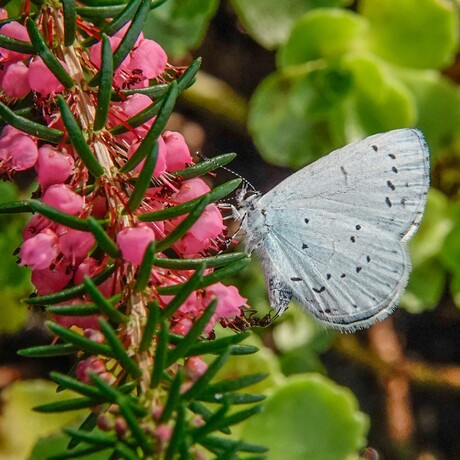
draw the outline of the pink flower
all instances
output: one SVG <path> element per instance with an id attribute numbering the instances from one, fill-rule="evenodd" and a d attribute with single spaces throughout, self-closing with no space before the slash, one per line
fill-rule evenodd
<path id="1" fill-rule="evenodd" d="M 146 225 L 143 224 L 136 227 L 128 227 L 121 230 L 117 235 L 117 243 L 121 251 L 124 260 L 134 265 L 140 265 L 142 261 L 145 251 L 150 242 L 155 239 L 155 235 L 152 229 Z"/>
<path id="2" fill-rule="evenodd" d="M 72 270 L 67 264 L 59 263 L 56 267 L 39 270 L 33 270 L 32 273 L 31 280 L 37 291 L 37 295 L 45 295 L 57 292 L 66 287 L 72 278 L 73 274 Z"/>
<path id="3" fill-rule="evenodd" d="M 206 363 L 201 357 L 197 356 L 192 356 L 186 359 L 185 365 L 185 369 L 190 380 L 195 381 L 205 373 L 208 367 Z"/>
<path id="4" fill-rule="evenodd" d="M 7 96 L 14 98 L 21 98 L 28 94 L 31 90 L 28 77 L 29 71 L 27 67 L 22 61 L 18 61 L 8 65 L 4 72 L 2 82 L 2 86 L 4 91 Z"/>
<path id="5" fill-rule="evenodd" d="M 158 141 L 158 148 L 159 148 L 157 160 L 153 174 L 153 177 L 158 177 L 166 171 L 166 150 L 165 145 L 163 140 L 160 135 L 157 141 Z M 137 150 L 141 142 L 139 141 L 133 144 L 132 144 L 128 151 L 128 157 L 131 157 Z M 145 159 L 139 163 L 135 169 L 139 171 L 144 167 Z"/>
<path id="6" fill-rule="evenodd" d="M 158 425 L 155 429 L 155 435 L 159 442 L 163 444 L 169 441 L 171 438 L 173 430 L 172 430 L 171 426 L 170 426 L 166 424 L 160 424 L 162 425 Z"/>
<path id="7" fill-rule="evenodd" d="M 93 246 L 95 242 L 95 239 L 92 233 L 88 232 L 80 231 L 73 229 L 67 229 L 64 233 L 59 236 L 59 243 L 61 251 L 68 258 L 73 261 L 76 259 L 82 259 L 87 256 L 89 251 Z"/>
<path id="8" fill-rule="evenodd" d="M 64 183 L 73 171 L 74 161 L 70 155 L 64 152 L 59 152 L 50 145 L 44 143 L 38 150 L 38 162 L 34 165 L 38 175 L 37 179 L 44 191 L 51 185 Z"/>
<path id="9" fill-rule="evenodd" d="M 10 167 L 12 170 L 19 171 L 25 170 L 33 167 L 37 160 L 38 156 L 38 152 L 36 144 L 32 137 L 24 133 L 10 125 L 7 125 L 3 130 L 0 139 L 0 158 L 3 162 L 4 167 Z"/>
<path id="10" fill-rule="evenodd" d="M 30 62 L 28 78 L 30 86 L 33 90 L 39 93 L 43 96 L 47 96 L 54 93 L 62 92 L 64 88 L 54 75 L 48 68 L 40 57 L 36 57 Z M 63 61 L 59 61 L 67 71 L 68 70 L 67 65 Z"/>
<path id="11" fill-rule="evenodd" d="M 210 301 L 214 296 L 219 300 L 216 308 L 215 315 L 218 319 L 238 316 L 241 312 L 240 308 L 246 304 L 247 299 L 241 296 L 235 286 L 227 286 L 219 282 L 206 288 L 206 298 Z"/>
<path id="12" fill-rule="evenodd" d="M 166 148 L 166 167 L 169 172 L 174 172 L 184 168 L 193 161 L 190 152 L 190 151 L 182 135 L 177 132 L 167 131 L 162 135 Z"/>
<path id="13" fill-rule="evenodd" d="M 63 212 L 68 214 L 75 215 L 79 214 L 83 210 L 84 199 L 78 194 L 71 190 L 69 186 L 62 184 L 56 184 L 49 187 L 44 194 L 42 199 L 43 203 L 50 205 Z"/>
<path id="14" fill-rule="evenodd" d="M 50 220 L 39 214 L 35 214 L 30 220 L 27 224 L 22 233 L 23 240 L 26 240 L 36 235 L 46 228 L 48 228 L 52 225 Z"/>
<path id="15" fill-rule="evenodd" d="M 51 264 L 59 253 L 58 238 L 56 234 L 51 229 L 46 229 L 37 235 L 25 241 L 21 247 L 20 254 L 21 261 L 19 265 L 28 265 L 34 270 L 43 270 L 49 268 Z"/>
<path id="16" fill-rule="evenodd" d="M 172 200 L 178 203 L 186 202 L 201 196 L 210 191 L 210 187 L 200 178 L 194 178 L 183 182 L 178 192 L 172 195 Z"/>
<path id="17" fill-rule="evenodd" d="M 154 79 L 163 73 L 166 67 L 168 58 L 165 52 L 158 43 L 152 40 L 146 39 L 140 41 L 138 48 L 137 46 L 131 54 L 131 59 L 127 67 L 132 71 L 141 70 L 143 76 L 147 79 Z"/>
<path id="18" fill-rule="evenodd" d="M 13 21 L 1 26 L 0 33 L 9 37 L 28 42 L 30 41 L 26 27 L 15 21 Z M 5 49 L 6 48 L 0 48 L 0 52 L 4 61 L 11 60 L 21 60 L 29 57 L 29 55 Z"/>
<path id="19" fill-rule="evenodd" d="M 85 383 L 90 383 L 91 381 L 90 374 L 92 373 L 98 375 L 106 371 L 106 367 L 104 361 L 103 361 L 95 356 L 91 356 L 91 357 L 79 362 L 76 369 L 76 377 L 81 381 Z"/>

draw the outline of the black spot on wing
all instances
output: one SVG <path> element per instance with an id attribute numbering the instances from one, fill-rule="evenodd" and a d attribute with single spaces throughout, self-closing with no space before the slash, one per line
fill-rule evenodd
<path id="1" fill-rule="evenodd" d="M 362 269 L 362 267 L 358 266 L 356 268 L 356 272 L 359 273 L 360 273 L 360 272 Z"/>
<path id="2" fill-rule="evenodd" d="M 329 280 L 331 279 L 331 275 L 329 272 L 326 276 L 326 279 Z"/>
<path id="3" fill-rule="evenodd" d="M 297 282 L 299 281 L 303 281 L 303 279 L 299 277 L 291 277 L 290 280 L 293 281 Z"/>
<path id="4" fill-rule="evenodd" d="M 307 225 L 309 223 L 309 219 L 307 218 L 305 218 L 304 221 Z"/>
<path id="5" fill-rule="evenodd" d="M 302 249 L 308 249 L 308 245 L 304 243 L 302 245 Z"/>
<path id="6" fill-rule="evenodd" d="M 386 196 L 385 201 L 388 206 L 389 207 L 391 208 L 392 207 L 392 203 L 389 197 L 387 197 Z"/>
<path id="7" fill-rule="evenodd" d="M 359 225 L 357 225 L 355 226 L 356 230 L 360 230 L 361 228 L 361 226 Z"/>
<path id="8" fill-rule="evenodd" d="M 394 191 L 396 188 L 396 187 L 389 179 L 387 182 L 387 186 L 392 190 Z"/>
<path id="9" fill-rule="evenodd" d="M 355 237 L 353 236 L 351 236 L 350 239 L 352 243 L 355 243 L 356 241 Z"/>
<path id="10" fill-rule="evenodd" d="M 395 173 L 398 173 L 398 169 L 396 167 L 392 167 L 392 171 Z"/>
<path id="11" fill-rule="evenodd" d="M 379 146 L 375 145 L 370 146 L 372 147 L 372 148 L 376 153 L 378 151 L 378 147 Z"/>
<path id="12" fill-rule="evenodd" d="M 321 286 L 319 289 L 315 288 L 313 288 L 313 291 L 317 293 L 321 293 L 325 291 L 326 287 L 325 289 L 325 286 Z"/>
<path id="13" fill-rule="evenodd" d="M 392 159 L 394 159 L 392 160 L 396 159 L 396 156 L 393 154 L 389 154 L 388 156 Z"/>

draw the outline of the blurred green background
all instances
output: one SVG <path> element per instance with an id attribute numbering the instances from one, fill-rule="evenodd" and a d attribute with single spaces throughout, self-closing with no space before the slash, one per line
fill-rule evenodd
<path id="1" fill-rule="evenodd" d="M 269 394 L 265 412 L 242 424 L 238 433 L 245 439 L 270 446 L 269 460 L 380 458 L 389 459 L 460 459 L 460 385 L 460 117 L 459 2 L 447 0 L 285 0 L 169 0 L 151 14 L 144 33 L 164 46 L 174 65 L 187 65 L 194 57 L 203 56 L 203 64 L 195 85 L 182 96 L 169 127 L 182 132 L 191 147 L 209 156 L 234 150 L 239 158 L 230 166 L 264 192 L 295 170 L 338 147 L 371 134 L 401 127 L 419 127 L 425 134 L 431 151 L 432 185 L 422 226 L 410 244 L 413 270 L 402 304 L 393 317 L 365 332 L 346 336 L 323 330 L 295 305 L 269 327 L 259 330 L 253 339 L 262 349 L 258 355 L 233 359 L 223 371 L 230 375 L 267 370 L 272 374 L 257 390 Z M 14 255 L 26 217 L 2 217 L 0 282 L 3 303 L 0 312 L 0 386 L 3 390 L 0 423 L 0 459 L 27 459 L 37 438 L 49 436 L 60 425 L 70 420 L 30 414 L 30 406 L 54 396 L 54 386 L 30 378 L 45 378 L 50 368 L 68 369 L 66 360 L 41 362 L 18 359 L 16 349 L 50 340 L 41 327 L 40 312 L 29 312 L 19 301 L 31 291 L 27 270 L 17 267 Z M 234 281 L 260 317 L 269 311 L 261 270 L 256 261 Z M 20 199 L 28 193 L 25 179 L 17 184 L 0 183 L 0 200 Z M 37 446 L 31 458 L 44 458 L 42 445 Z M 222 183 L 230 174 L 223 170 L 215 179 Z M 24 420 L 31 421 L 26 434 Z"/>

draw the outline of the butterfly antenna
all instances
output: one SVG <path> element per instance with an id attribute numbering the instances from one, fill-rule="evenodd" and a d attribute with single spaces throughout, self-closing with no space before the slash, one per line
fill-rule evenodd
<path id="1" fill-rule="evenodd" d="M 195 154 L 203 160 L 211 163 L 219 167 L 220 168 L 229 172 L 242 180 L 246 189 L 249 188 L 253 191 L 257 193 L 257 189 L 253 186 L 251 182 L 249 181 L 244 177 L 233 170 L 225 166 L 221 165 L 216 162 L 211 158 L 206 157 L 206 156 L 199 152 L 195 152 Z"/>

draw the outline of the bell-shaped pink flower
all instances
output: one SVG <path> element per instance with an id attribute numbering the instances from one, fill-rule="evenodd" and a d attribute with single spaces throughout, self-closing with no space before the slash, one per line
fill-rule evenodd
<path id="1" fill-rule="evenodd" d="M 46 204 L 52 206 L 61 211 L 68 214 L 75 215 L 81 212 L 85 200 L 78 194 L 71 190 L 69 186 L 62 184 L 56 184 L 49 187 L 44 194 L 42 200 Z"/>
<path id="2" fill-rule="evenodd" d="M 68 228 L 69 229 L 59 236 L 59 243 L 61 252 L 72 261 L 87 257 L 89 251 L 93 246 L 95 242 L 95 239 L 92 233 L 77 230 Z"/>
<path id="3" fill-rule="evenodd" d="M 193 178 L 183 182 L 178 192 L 172 195 L 172 199 L 178 203 L 182 203 L 196 198 L 205 194 L 210 191 L 210 187 L 200 178 Z"/>
<path id="4" fill-rule="evenodd" d="M 23 231 L 22 234 L 23 239 L 26 240 L 31 238 L 39 233 L 46 228 L 49 228 L 51 225 L 51 221 L 40 214 L 35 214 L 29 221 Z"/>
<path id="5" fill-rule="evenodd" d="M 163 140 L 161 136 L 157 139 L 158 143 L 158 155 L 155 167 L 153 174 L 153 177 L 160 177 L 166 170 L 166 148 Z M 137 150 L 141 142 L 137 142 L 132 144 L 128 151 L 128 157 L 131 157 Z M 142 170 L 145 160 L 144 160 L 138 164 L 135 169 L 138 171 Z"/>
<path id="6" fill-rule="evenodd" d="M 25 241 L 22 245 L 20 251 L 20 258 L 21 260 L 20 265 L 25 265 L 29 266 L 34 270 L 43 270 L 49 268 L 59 252 L 58 237 L 51 229 L 45 229 L 45 230 L 33 237 Z"/>
<path id="7" fill-rule="evenodd" d="M 185 364 L 185 369 L 190 380 L 195 381 L 205 373 L 208 368 L 208 366 L 202 358 L 198 356 L 192 356 L 187 358 Z"/>
<path id="8" fill-rule="evenodd" d="M 149 39 L 144 39 L 139 44 L 131 53 L 131 59 L 127 67 L 132 71 L 141 70 L 144 77 L 148 79 L 153 79 L 164 73 L 167 63 L 167 55 L 160 45 L 154 41 Z"/>
<path id="9" fill-rule="evenodd" d="M 31 90 L 28 77 L 29 71 L 28 67 L 21 61 L 16 61 L 7 66 L 3 74 L 2 87 L 6 95 L 13 98 L 21 98 L 28 94 Z"/>
<path id="10" fill-rule="evenodd" d="M 124 260 L 134 265 L 140 265 L 142 261 L 145 251 L 150 242 L 155 239 L 154 231 L 146 225 L 140 225 L 136 227 L 127 227 L 121 230 L 117 235 L 117 243 L 121 251 Z"/>
<path id="11" fill-rule="evenodd" d="M 174 172 L 184 168 L 193 161 L 188 147 L 183 136 L 177 132 L 167 131 L 162 135 L 166 148 L 166 169 L 170 172 Z"/>
<path id="12" fill-rule="evenodd" d="M 51 185 L 64 183 L 68 178 L 72 172 L 74 167 L 74 159 L 67 153 L 58 151 L 48 144 L 43 144 L 38 150 L 38 160 L 35 166 L 37 173 L 37 179 L 44 191 Z"/>
<path id="13" fill-rule="evenodd" d="M 30 62 L 29 67 L 28 79 L 31 88 L 43 96 L 49 96 L 47 95 L 58 93 L 63 91 L 64 87 L 48 68 L 40 57 L 36 57 Z M 67 66 L 62 60 L 60 62 L 67 71 Z"/>
<path id="14" fill-rule="evenodd" d="M 47 295 L 62 290 L 70 281 L 72 279 L 73 273 L 69 265 L 60 262 L 56 267 L 43 269 L 44 270 L 33 270 L 32 273 L 31 280 L 36 289 L 38 295 Z"/>
<path id="15" fill-rule="evenodd" d="M 36 144 L 32 137 L 26 134 L 10 125 L 7 125 L 3 130 L 0 139 L 0 160 L 3 160 L 4 167 L 9 168 L 16 171 L 20 171 L 28 169 L 34 166 L 38 157 L 38 152 Z"/>

